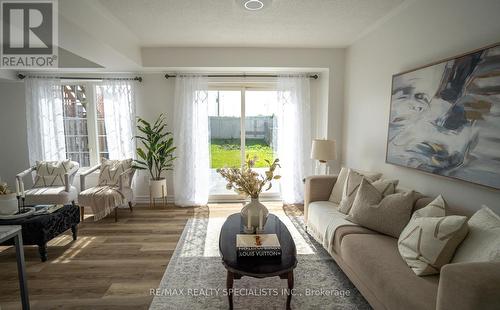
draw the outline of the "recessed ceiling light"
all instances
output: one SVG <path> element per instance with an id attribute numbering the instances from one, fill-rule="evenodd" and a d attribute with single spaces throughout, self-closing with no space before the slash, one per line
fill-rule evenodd
<path id="1" fill-rule="evenodd" d="M 254 11 L 262 9 L 264 7 L 264 3 L 262 1 L 258 0 L 247 0 L 249 1 L 245 1 L 244 6 L 247 10 Z"/>

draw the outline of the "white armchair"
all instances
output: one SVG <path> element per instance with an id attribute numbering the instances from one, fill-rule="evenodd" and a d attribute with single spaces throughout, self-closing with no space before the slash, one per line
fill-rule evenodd
<path id="1" fill-rule="evenodd" d="M 78 197 L 78 203 L 80 207 L 81 217 L 82 222 L 84 219 L 85 207 L 91 207 L 93 212 L 95 221 L 99 220 L 105 217 L 114 210 L 115 218 L 116 223 L 118 219 L 117 211 L 118 207 L 127 205 L 132 213 L 133 209 L 133 203 L 134 195 L 131 187 L 133 178 L 135 173 L 136 168 L 130 167 L 126 168 L 119 171 L 118 180 L 117 184 L 103 184 L 100 180 L 96 186 L 86 189 L 86 179 L 91 173 L 102 169 L 102 165 L 97 165 L 80 174 L 80 181 L 81 191 Z"/>
<path id="2" fill-rule="evenodd" d="M 44 184 L 41 186 L 35 186 L 24 192 L 26 205 L 47 204 L 74 204 L 77 197 L 77 189 L 73 185 L 74 178 L 79 169 L 79 163 L 72 161 L 69 164 L 70 169 L 62 175 L 63 182 L 51 182 L 55 184 Z M 34 166 L 16 175 L 16 181 L 21 189 L 25 189 L 23 178 L 29 175 L 33 175 L 33 172 L 37 172 L 37 166 Z"/>

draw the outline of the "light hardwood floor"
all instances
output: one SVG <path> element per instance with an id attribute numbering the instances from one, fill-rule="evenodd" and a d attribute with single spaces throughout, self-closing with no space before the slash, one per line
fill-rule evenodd
<path id="1" fill-rule="evenodd" d="M 210 212 L 210 217 L 227 217 L 230 213 L 240 212 L 242 203 L 224 203 L 195 208 L 181 208 L 172 206 L 151 208 L 144 206 L 136 206 L 132 212 L 124 208 L 119 210 L 119 221 L 115 224 L 113 214 L 98 222 L 94 222 L 90 215 L 86 215 L 85 221 L 79 225 L 78 240 L 72 241 L 70 230 L 48 243 L 48 261 L 43 263 L 39 260 L 38 251 L 35 246 L 24 246 L 27 265 L 28 285 L 32 309 L 148 309 L 153 297 L 150 294 L 150 289 L 157 288 L 160 282 L 188 219 L 199 214 Z M 18 283 L 15 253 L 13 247 L 0 247 L 0 310 L 20 309 Z M 302 214 L 302 206 L 283 206 L 281 202 L 264 202 L 271 212 L 284 209 L 286 213 L 297 215 Z"/>
<path id="2" fill-rule="evenodd" d="M 116 224 L 112 215 L 98 222 L 93 222 L 92 218 L 86 218 L 85 222 L 80 224 L 77 242 L 72 240 L 70 231 L 48 243 L 48 261 L 43 263 L 39 260 L 37 248 L 33 246 L 25 246 L 30 301 L 33 309 L 147 309 L 152 299 L 148 290 L 157 287 L 165 271 L 167 265 L 187 221 L 196 212 L 196 208 L 179 208 L 174 206 L 150 208 L 146 206 L 137 206 L 132 213 L 127 209 L 119 209 L 119 220 Z M 20 309 L 18 283 L 14 248 L 0 247 L 0 310 Z"/>

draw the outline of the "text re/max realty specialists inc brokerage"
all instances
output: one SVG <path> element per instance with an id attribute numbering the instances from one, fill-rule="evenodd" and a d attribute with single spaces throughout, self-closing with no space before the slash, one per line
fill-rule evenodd
<path id="1" fill-rule="evenodd" d="M 196 288 L 168 289 L 160 289 L 150 288 L 150 296 L 180 296 L 203 297 L 223 296 L 227 296 L 229 293 L 234 296 L 286 296 L 290 295 L 295 296 L 331 296 L 350 297 L 350 290 L 328 289 L 305 289 L 301 290 L 297 289 L 277 288 L 254 288 L 256 289 L 238 288 L 227 289 L 219 288 Z"/>

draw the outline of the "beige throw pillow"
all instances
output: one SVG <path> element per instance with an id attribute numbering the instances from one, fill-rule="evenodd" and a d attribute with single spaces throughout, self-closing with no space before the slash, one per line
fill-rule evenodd
<path id="1" fill-rule="evenodd" d="M 103 158 L 101 164 L 98 185 L 101 186 L 119 186 L 119 178 L 122 173 L 131 168 L 132 164 L 132 159 L 120 160 L 111 160 Z M 127 186 L 129 180 L 125 176 L 123 185 Z"/>
<path id="2" fill-rule="evenodd" d="M 343 192 L 349 169 L 344 167 L 342 167 L 332 190 L 329 200 L 330 201 L 339 205 L 343 196 Z M 371 181 L 375 181 L 379 179 L 382 174 L 380 173 L 364 171 L 356 170 L 352 170 L 364 176 Z"/>
<path id="3" fill-rule="evenodd" d="M 72 167 L 70 160 L 65 160 L 61 161 L 36 161 L 36 174 L 35 178 L 34 187 L 44 187 L 63 186 L 65 185 L 64 178 L 64 174 L 70 171 Z"/>
<path id="4" fill-rule="evenodd" d="M 349 169 L 348 172 L 343 191 L 342 198 L 339 205 L 339 210 L 341 213 L 348 214 L 354 200 L 359 187 L 363 179 L 363 175 L 353 170 Z"/>
<path id="5" fill-rule="evenodd" d="M 500 261 L 500 216 L 494 213 L 490 208 L 484 206 L 472 216 L 468 222 L 469 232 L 465 239 L 458 248 L 452 260 L 452 263 L 467 262 L 485 262 Z"/>
<path id="6" fill-rule="evenodd" d="M 435 274 L 439 273 L 442 266 L 450 262 L 457 247 L 463 240 L 467 234 L 468 230 L 467 225 L 467 217 L 454 215 L 450 216 L 445 216 L 446 203 L 442 197 L 438 196 L 435 200 L 425 207 L 415 212 L 407 226 L 405 227 L 398 240 L 398 248 L 401 255 L 410 268 L 419 276 Z"/>
<path id="7" fill-rule="evenodd" d="M 384 179 L 379 179 L 371 183 L 383 196 L 387 196 L 388 195 L 393 194 L 396 192 L 396 188 L 399 182 L 399 180 Z"/>
<path id="8" fill-rule="evenodd" d="M 393 180 L 379 179 L 373 182 L 368 178 L 358 172 L 354 171 L 350 171 L 344 188 L 344 196 L 340 202 L 339 207 L 339 211 L 345 214 L 348 214 L 356 197 L 356 193 L 363 178 L 375 187 L 382 195 L 382 196 L 386 196 L 394 193 L 399 182 L 398 180 Z"/>
<path id="9" fill-rule="evenodd" d="M 347 176 L 348 172 L 347 168 L 342 167 L 340 173 L 339 173 L 336 181 L 332 190 L 329 200 L 330 201 L 334 203 L 339 204 L 342 198 L 342 195 L 344 186 Z"/>
<path id="10" fill-rule="evenodd" d="M 413 191 L 407 192 L 396 193 L 385 196 L 374 186 L 368 180 L 363 179 L 360 186 L 347 219 L 362 226 L 397 238 L 408 222 L 410 218 L 414 203 L 418 199 L 419 194 Z"/>

